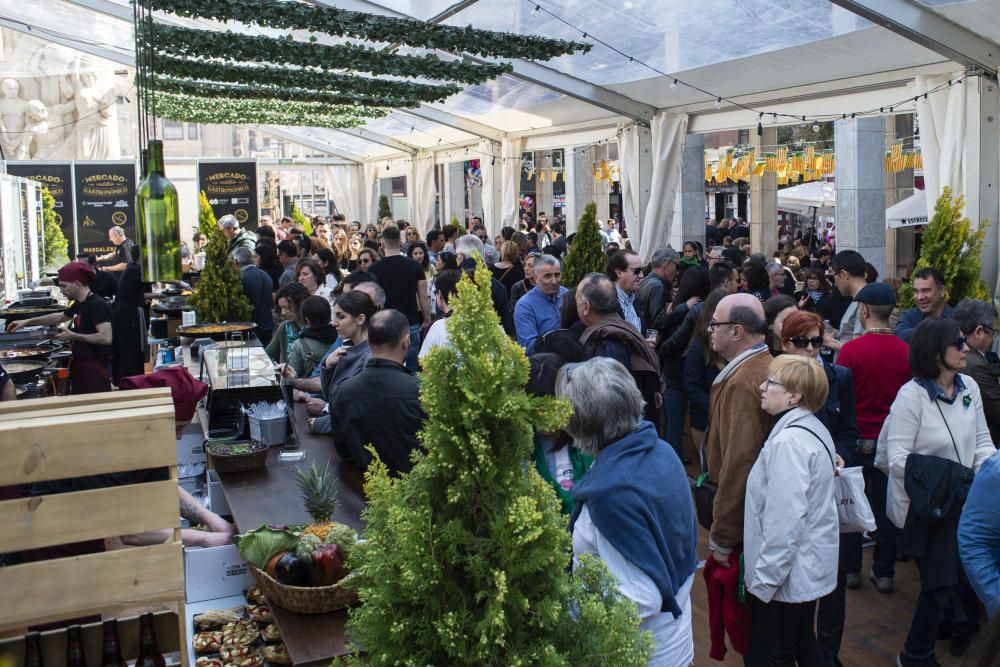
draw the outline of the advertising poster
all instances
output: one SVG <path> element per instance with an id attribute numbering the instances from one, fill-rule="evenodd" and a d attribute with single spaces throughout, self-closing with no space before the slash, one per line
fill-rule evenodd
<path id="1" fill-rule="evenodd" d="M 136 241 L 135 198 L 137 183 L 135 162 L 129 161 L 90 162 L 74 162 L 74 176 L 78 246 L 79 252 L 94 253 L 99 255 L 111 252 L 114 248 L 109 239 L 108 232 L 113 226 L 120 226 L 124 229 L 126 238 Z"/>
<path id="2" fill-rule="evenodd" d="M 234 215 L 243 228 L 254 230 L 258 227 L 258 196 L 257 163 L 252 161 L 198 161 L 198 177 L 199 189 L 204 192 L 217 220 L 226 215 Z"/>
<path id="3" fill-rule="evenodd" d="M 27 178 L 37 182 L 43 187 L 48 189 L 54 200 L 54 212 L 56 220 L 68 242 L 70 257 L 75 256 L 77 243 L 73 194 L 72 162 L 58 162 L 16 161 L 7 163 L 7 172 L 12 175 Z"/>

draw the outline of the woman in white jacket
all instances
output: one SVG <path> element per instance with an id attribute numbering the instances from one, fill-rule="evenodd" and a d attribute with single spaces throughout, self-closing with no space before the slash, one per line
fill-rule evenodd
<path id="1" fill-rule="evenodd" d="M 745 583 L 753 603 L 754 624 L 751 651 L 757 665 L 819 667 L 826 663 L 813 631 L 817 600 L 836 588 L 839 541 L 838 516 L 834 498 L 835 450 L 830 434 L 813 413 L 823 407 L 829 390 L 825 371 L 815 359 L 786 355 L 772 361 L 767 379 L 761 386 L 761 407 L 770 414 L 779 417 L 749 475 L 747 483 L 744 524 Z"/>
<path id="2" fill-rule="evenodd" d="M 889 480 L 886 516 L 900 529 L 904 528 L 911 501 L 904 486 L 907 460 L 910 454 L 920 454 L 955 461 L 975 471 L 996 451 L 985 418 L 979 386 L 972 378 L 959 372 L 966 368 L 967 343 L 955 320 L 927 318 L 917 326 L 910 341 L 909 362 L 914 378 L 900 389 L 890 411 L 879 445 L 886 444 Z M 900 667 L 913 667 L 938 664 L 933 652 L 943 611 L 938 606 L 934 592 L 920 590 L 909 634 L 896 661 Z M 969 617 L 968 621 L 953 623 L 951 653 L 961 656 L 978 627 L 978 610 L 975 598 L 967 584 L 959 585 L 959 594 Z M 938 571 L 933 563 L 923 558 L 914 558 L 923 579 L 926 575 L 925 570 Z M 957 539 L 954 531 L 937 530 L 932 539 Z"/>

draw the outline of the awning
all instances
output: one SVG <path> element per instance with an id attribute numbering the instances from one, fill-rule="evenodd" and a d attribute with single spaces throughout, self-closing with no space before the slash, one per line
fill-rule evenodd
<path id="1" fill-rule="evenodd" d="M 777 206 L 779 210 L 811 216 L 815 210 L 818 215 L 833 215 L 835 211 L 836 199 L 835 184 L 822 181 L 815 181 L 779 190 L 777 194 Z"/>
<path id="2" fill-rule="evenodd" d="M 925 191 L 917 190 L 913 195 L 893 205 L 886 210 L 886 222 L 887 228 L 896 228 L 927 224 L 928 222 Z"/>

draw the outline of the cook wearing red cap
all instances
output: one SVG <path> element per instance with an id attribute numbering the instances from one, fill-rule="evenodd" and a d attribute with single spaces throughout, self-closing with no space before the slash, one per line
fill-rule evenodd
<path id="1" fill-rule="evenodd" d="M 71 302 L 71 306 L 64 311 L 13 322 L 7 328 L 12 332 L 24 327 L 40 325 L 53 326 L 72 320 L 70 329 L 60 331 L 54 338 L 58 340 L 71 342 L 72 354 L 70 369 L 71 390 L 73 394 L 95 393 L 111 390 L 110 368 L 112 334 L 111 323 L 111 309 L 102 297 L 91 291 L 89 286 L 95 276 L 95 272 L 89 265 L 82 262 L 70 262 L 58 270 L 59 287 Z"/>

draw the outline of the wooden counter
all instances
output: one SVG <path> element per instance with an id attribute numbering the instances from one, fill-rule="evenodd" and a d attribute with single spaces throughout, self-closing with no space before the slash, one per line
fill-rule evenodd
<path id="1" fill-rule="evenodd" d="M 365 504 L 361 488 L 362 476 L 358 470 L 340 459 L 329 436 L 309 434 L 304 405 L 296 402 L 291 413 L 291 424 L 301 450 L 307 457 L 301 462 L 286 462 L 279 459 L 280 447 L 271 447 L 266 468 L 249 472 L 220 474 L 220 481 L 236 525 L 241 532 L 251 530 L 263 524 L 307 523 L 310 519 L 302 507 L 296 483 L 295 468 L 315 462 L 321 466 L 328 460 L 338 481 L 338 501 L 334 520 L 349 525 L 360 532 L 365 526 L 360 514 Z M 297 614 L 272 604 L 272 611 L 294 666 L 328 665 L 333 658 L 350 654 L 345 632 L 348 611 L 342 610 L 327 614 L 309 615 Z"/>

